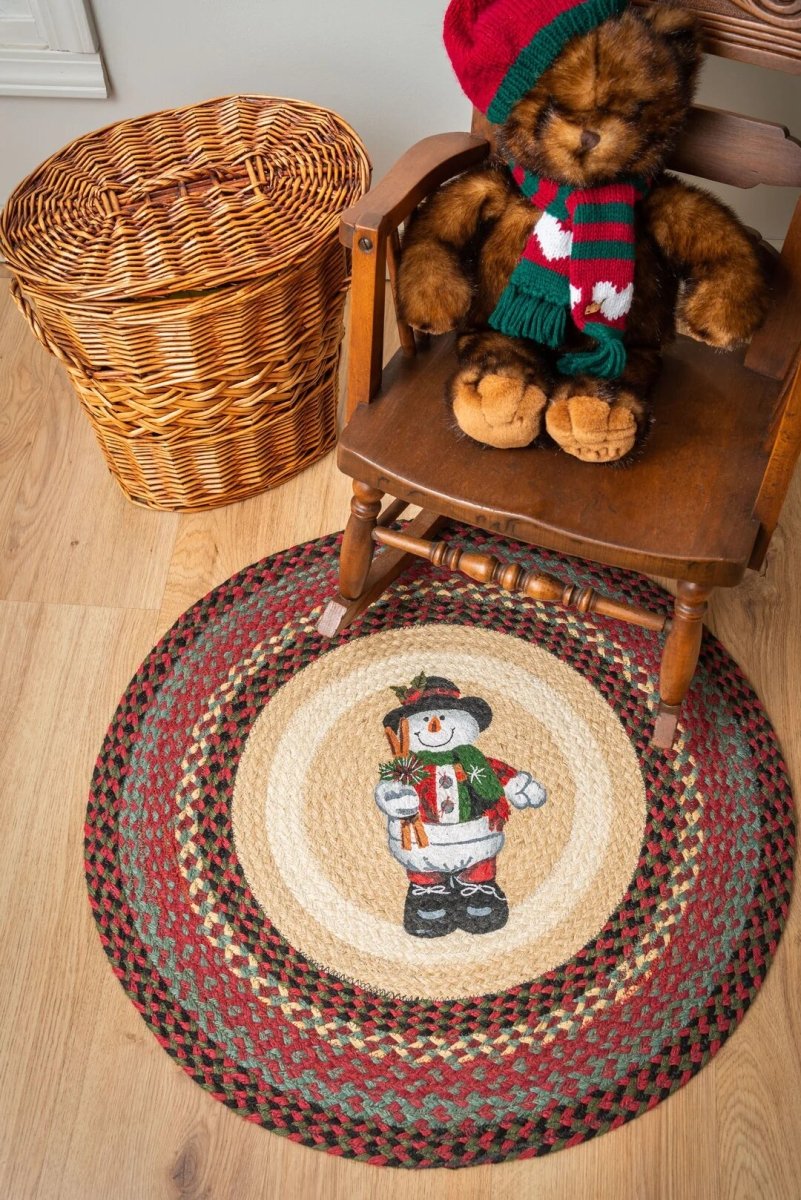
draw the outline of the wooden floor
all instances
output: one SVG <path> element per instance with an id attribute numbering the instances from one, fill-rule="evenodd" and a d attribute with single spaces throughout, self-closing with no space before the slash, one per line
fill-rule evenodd
<path id="1" fill-rule="evenodd" d="M 801 908 L 797 899 L 775 967 L 743 1026 L 711 1065 L 666 1104 L 611 1135 L 540 1161 L 456 1172 L 405 1173 L 360 1166 L 298 1147 L 241 1120 L 191 1082 L 155 1041 L 112 975 L 96 935 L 83 884 L 82 841 L 85 799 L 93 762 L 119 696 L 147 650 L 190 603 L 244 565 L 276 549 L 341 527 L 349 489 L 329 458 L 280 490 L 241 505 L 194 517 L 152 513 L 128 505 L 106 472 L 90 430 L 60 370 L 33 342 L 0 283 L 0 657 L 3 685 L 0 713 L 2 981 L 0 985 L 0 1197 L 70 1200 L 146 1200 L 171 1197 L 238 1200 L 703 1200 L 707 1197 L 794 1200 L 801 1197 Z M 712 625 L 752 678 L 781 736 L 797 792 L 801 795 L 801 472 L 763 574 L 714 600 Z"/>

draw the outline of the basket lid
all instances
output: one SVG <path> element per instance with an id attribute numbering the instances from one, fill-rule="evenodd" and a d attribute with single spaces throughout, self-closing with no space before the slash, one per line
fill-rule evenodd
<path id="1" fill-rule="evenodd" d="M 0 249 L 23 286 L 65 299 L 117 300 L 213 287 L 299 264 L 336 230 L 340 213 L 361 195 L 369 182 L 369 162 L 362 141 L 337 114 L 305 102 L 251 95 L 228 97 L 119 122 L 79 138 L 47 160 L 15 189 L 0 216 Z"/>

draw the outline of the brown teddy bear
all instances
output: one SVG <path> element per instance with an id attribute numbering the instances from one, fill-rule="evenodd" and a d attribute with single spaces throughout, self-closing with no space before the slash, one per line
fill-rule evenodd
<path id="1" fill-rule="evenodd" d="M 693 16 L 674 7 L 628 10 L 625 0 L 452 0 L 445 17 L 445 42 L 459 80 L 471 101 L 497 128 L 498 157 L 446 184 L 418 209 L 405 233 L 399 278 L 400 310 L 413 328 L 438 334 L 458 328 L 458 369 L 448 388 L 460 429 L 476 440 L 499 448 L 527 446 L 544 430 L 567 452 L 586 461 L 613 461 L 628 454 L 648 426 L 648 396 L 660 370 L 662 345 L 673 337 L 676 328 L 711 346 L 728 349 L 750 338 L 765 314 L 766 288 L 756 244 L 734 215 L 716 199 L 664 172 L 663 167 L 688 114 L 701 57 L 700 36 Z"/>

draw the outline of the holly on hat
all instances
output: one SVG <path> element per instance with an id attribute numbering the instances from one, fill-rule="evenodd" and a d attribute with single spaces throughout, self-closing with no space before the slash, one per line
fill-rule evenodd
<path id="1" fill-rule="evenodd" d="M 504 123 L 516 103 L 536 84 L 540 77 L 553 63 L 571 38 L 587 33 L 626 8 L 629 0 L 452 0 L 445 15 L 444 42 L 459 82 L 469 99 L 494 124 Z"/>

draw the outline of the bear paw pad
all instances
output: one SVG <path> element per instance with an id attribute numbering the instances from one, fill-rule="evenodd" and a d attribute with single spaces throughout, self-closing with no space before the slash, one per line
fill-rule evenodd
<path id="1" fill-rule="evenodd" d="M 527 446 L 539 435 L 546 401 L 545 391 L 512 369 L 484 373 L 474 367 L 467 367 L 457 374 L 452 385 L 452 397 L 454 414 L 461 429 L 474 440 L 498 448 L 518 448 Z"/>
<path id="2" fill-rule="evenodd" d="M 610 403 L 595 396 L 576 395 L 553 401 L 546 414 L 546 427 L 550 436 L 564 451 L 585 462 L 611 462 L 623 457 L 633 448 L 638 432 L 638 424 L 634 413 L 628 405 L 617 401 Z"/>

